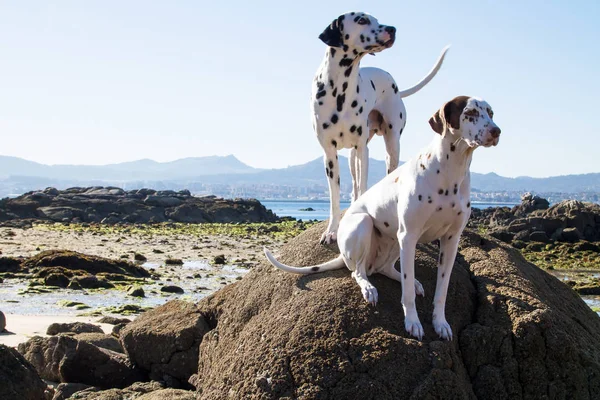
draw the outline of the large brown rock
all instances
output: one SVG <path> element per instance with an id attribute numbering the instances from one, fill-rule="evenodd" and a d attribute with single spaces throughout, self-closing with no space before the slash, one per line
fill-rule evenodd
<path id="1" fill-rule="evenodd" d="M 188 302 L 175 300 L 144 313 L 123 328 L 119 334 L 122 345 L 132 362 L 149 372 L 151 379 L 171 381 L 174 377 L 177 381 L 173 385 L 186 384 L 189 377 L 197 371 L 198 359 L 198 348 L 204 334 L 208 331 L 209 327 L 196 305 Z"/>
<path id="2" fill-rule="evenodd" d="M 19 351 L 36 369 L 42 378 L 56 382 L 71 383 L 81 383 L 102 388 L 124 388 L 135 382 L 147 380 L 146 373 L 132 365 L 125 355 L 99 347 L 85 341 L 81 341 L 67 335 L 59 335 L 46 338 L 34 337 L 27 342 L 19 345 Z"/>
<path id="3" fill-rule="evenodd" d="M 0 399 L 13 400 L 43 400 L 45 397 L 44 393 L 46 389 L 46 385 L 42 380 L 32 365 L 20 354 L 15 349 L 0 344 Z"/>
<path id="4" fill-rule="evenodd" d="M 460 253 L 452 274 L 446 306 L 448 320 L 454 330 L 454 341 L 440 341 L 432 328 L 431 322 L 438 250 L 435 245 L 419 245 L 416 259 L 416 275 L 425 288 L 426 298 L 417 298 L 417 308 L 425 330 L 425 340 L 419 341 L 405 333 L 400 284 L 382 276 L 370 277 L 379 292 L 379 303 L 373 308 L 363 300 L 359 288 L 346 269 L 303 277 L 283 272 L 269 265 L 257 268 L 238 283 L 228 286 L 200 302 L 199 306 L 212 330 L 206 334 L 200 346 L 198 373 L 190 379 L 205 399 L 239 398 L 384 399 L 529 399 L 563 398 L 586 399 L 596 398 L 600 392 L 600 318 L 566 285 L 523 259 L 518 251 L 493 239 L 467 231 L 461 240 Z M 287 244 L 282 251 L 282 261 L 297 265 L 317 264 L 337 256 L 336 251 L 317 244 L 325 224 L 318 224 Z"/>

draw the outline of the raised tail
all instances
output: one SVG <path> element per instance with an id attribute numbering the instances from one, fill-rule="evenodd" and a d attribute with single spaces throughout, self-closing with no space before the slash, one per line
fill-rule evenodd
<path id="1" fill-rule="evenodd" d="M 303 267 L 295 267 L 286 265 L 279 262 L 266 247 L 263 248 L 265 255 L 271 264 L 280 269 L 284 271 L 299 274 L 311 274 L 315 273 L 343 268 L 345 264 L 341 255 L 336 258 L 332 260 L 318 265 Z"/>
<path id="2" fill-rule="evenodd" d="M 450 46 L 450 44 L 443 49 L 441 54 L 432 70 L 418 83 L 414 86 L 408 89 L 399 92 L 400 96 L 404 98 L 414 94 L 422 89 L 426 85 L 430 82 L 439 70 L 443 62 L 445 56 Z"/>

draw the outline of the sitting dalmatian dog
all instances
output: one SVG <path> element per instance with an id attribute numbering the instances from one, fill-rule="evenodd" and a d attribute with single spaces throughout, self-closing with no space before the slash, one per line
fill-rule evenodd
<path id="1" fill-rule="evenodd" d="M 367 142 L 376 134 L 384 137 L 387 153 L 386 160 L 387 174 L 396 169 L 399 162 L 399 140 L 406 123 L 406 111 L 402 99 L 419 91 L 435 76 L 443 61 L 447 48 L 442 53 L 435 66 L 425 78 L 412 88 L 401 91 L 389 73 L 377 68 L 359 68 L 359 64 L 364 55 L 379 52 L 392 46 L 396 36 L 396 28 L 379 23 L 373 16 L 360 12 L 351 12 L 339 16 L 318 36 L 328 47 L 323 60 L 315 76 L 312 94 L 313 127 L 324 152 L 325 169 L 330 193 L 330 215 L 329 224 L 321 239 L 322 244 L 335 242 L 340 216 L 340 178 L 337 151 L 344 148 L 351 149 L 349 161 L 352 178 L 352 201 L 367 190 L 368 156 Z"/>
<path id="2" fill-rule="evenodd" d="M 402 302 L 405 315 L 405 328 L 412 335 L 421 339 L 424 333 L 415 307 L 415 294 L 423 295 L 423 288 L 415 278 L 415 253 L 417 243 L 427 243 L 440 239 L 440 247 L 436 288 L 434 298 L 433 325 L 436 332 L 442 339 L 452 340 L 452 330 L 445 317 L 445 304 L 450 277 L 457 252 L 459 239 L 470 215 L 470 166 L 474 150 L 481 146 L 486 147 L 495 146 L 499 143 L 500 130 L 493 120 L 493 113 L 489 104 L 483 100 L 471 97 L 459 96 L 448 102 L 430 118 L 429 123 L 436 134 L 429 146 L 416 157 L 410 160 L 369 189 L 350 206 L 341 221 L 338 233 L 339 257 L 323 264 L 305 267 L 293 267 L 282 264 L 265 248 L 266 257 L 276 267 L 288 272 L 307 274 L 336 269 L 347 266 L 360 287 L 366 301 L 375 305 L 378 298 L 377 289 L 368 281 L 368 276 L 374 273 L 380 273 L 402 283 Z M 400 254 L 401 272 L 397 272 L 394 265 Z"/>

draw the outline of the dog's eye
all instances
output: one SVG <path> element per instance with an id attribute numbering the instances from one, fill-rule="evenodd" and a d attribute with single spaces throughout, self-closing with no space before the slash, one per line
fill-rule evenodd
<path id="1" fill-rule="evenodd" d="M 470 109 L 464 112 L 465 117 L 466 116 L 473 117 L 479 117 L 479 113 L 477 109 Z"/>
<path id="2" fill-rule="evenodd" d="M 487 108 L 488 116 L 489 114 L 490 118 L 493 118 L 494 113 L 493 112 L 491 109 Z"/>
<path id="3" fill-rule="evenodd" d="M 357 23 L 361 25 L 364 25 L 368 24 L 368 20 L 366 18 L 362 17 L 359 19 L 358 19 Z"/>

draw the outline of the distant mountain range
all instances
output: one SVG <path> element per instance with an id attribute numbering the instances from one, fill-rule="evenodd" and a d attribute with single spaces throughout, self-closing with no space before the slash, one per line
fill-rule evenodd
<path id="1" fill-rule="evenodd" d="M 74 165 L 46 165 L 14 157 L 0 156 L 0 196 L 14 195 L 51 186 L 62 188 L 77 186 L 113 185 L 130 189 L 145 187 L 168 189 L 194 188 L 200 185 L 227 185 L 231 187 L 255 185 L 276 185 L 294 187 L 326 186 L 324 165 L 321 157 L 304 164 L 278 169 L 257 169 L 245 164 L 232 155 L 222 157 L 218 156 L 187 158 L 162 163 L 146 159 L 136 161 L 98 166 Z M 520 191 L 576 193 L 585 192 L 600 192 L 600 173 L 561 176 L 545 178 L 520 177 L 514 178 L 503 177 L 493 173 L 484 174 L 472 173 L 472 186 L 474 191 L 491 192 L 516 192 Z M 385 161 L 370 159 L 369 168 L 369 183 L 373 184 L 383 178 L 385 171 Z M 350 176 L 347 157 L 340 157 L 342 189 L 349 190 L 350 184 Z"/>

